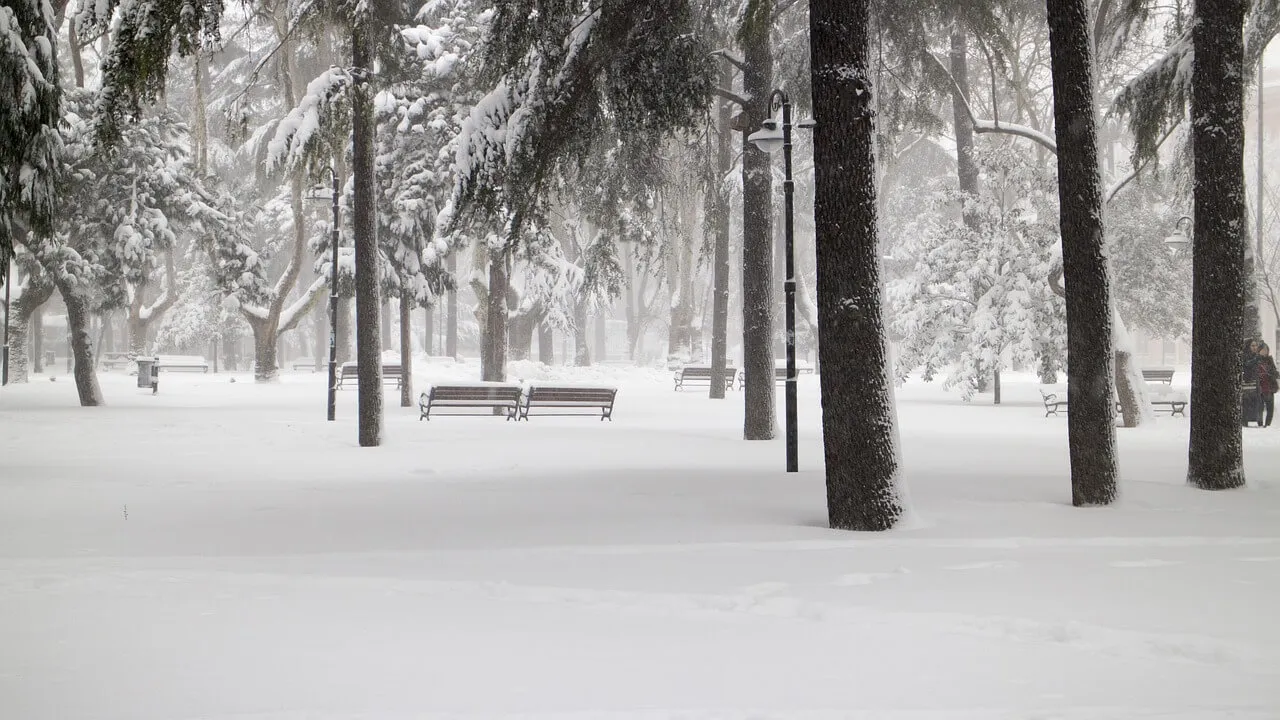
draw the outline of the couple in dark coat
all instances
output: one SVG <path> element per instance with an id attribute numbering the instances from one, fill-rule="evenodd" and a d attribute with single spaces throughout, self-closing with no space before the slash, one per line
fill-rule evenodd
<path id="1" fill-rule="evenodd" d="M 1255 339 L 1248 343 L 1244 356 L 1242 374 L 1243 425 L 1247 427 L 1250 422 L 1256 422 L 1258 427 L 1270 427 L 1274 417 L 1274 398 L 1280 383 L 1280 373 L 1268 347 L 1265 343 Z"/>

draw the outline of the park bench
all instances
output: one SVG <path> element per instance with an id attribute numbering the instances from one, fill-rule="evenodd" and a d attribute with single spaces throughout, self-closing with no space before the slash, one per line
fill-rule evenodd
<path id="1" fill-rule="evenodd" d="M 775 383 L 785 383 L 787 377 L 785 361 L 775 361 Z M 804 374 L 812 374 L 814 371 L 813 366 L 807 363 L 801 364 L 797 362 L 796 372 L 798 376 Z M 739 389 L 745 387 L 745 382 L 746 378 L 745 369 L 738 372 L 737 378 Z"/>
<path id="2" fill-rule="evenodd" d="M 318 366 L 315 359 L 310 357 L 301 357 L 291 361 L 290 366 L 294 371 L 303 370 L 308 370 L 315 371 L 319 367 L 323 367 L 327 365 L 327 361 L 321 362 Z"/>
<path id="3" fill-rule="evenodd" d="M 382 384 L 394 384 L 397 388 L 401 388 L 402 378 L 402 366 L 398 363 L 382 363 Z M 354 362 L 347 362 L 340 365 L 336 389 L 343 389 L 344 382 L 348 379 L 358 383 L 358 364 Z"/>
<path id="4" fill-rule="evenodd" d="M 615 387 L 574 385 L 534 385 L 527 387 L 523 403 L 520 407 L 519 418 L 527 420 L 531 411 L 547 415 L 593 415 L 595 412 L 581 412 L 584 410 L 599 411 L 601 420 L 612 420 L 612 412 L 617 390 Z"/>
<path id="5" fill-rule="evenodd" d="M 201 356 L 175 355 L 158 355 L 156 363 L 156 367 L 161 371 L 184 370 L 198 371 L 208 373 L 209 365 L 205 358 Z"/>
<path id="6" fill-rule="evenodd" d="M 1173 376 L 1175 371 L 1173 369 L 1157 368 L 1146 368 L 1141 370 L 1144 381 L 1149 382 L 1158 382 L 1167 385 L 1171 385 Z"/>
<path id="7" fill-rule="evenodd" d="M 134 363 L 134 354 L 127 352 L 106 352 L 102 354 L 99 362 L 102 367 L 108 370 L 113 370 L 132 367 Z"/>
<path id="8" fill-rule="evenodd" d="M 710 387 L 712 379 L 712 368 L 708 366 L 686 365 L 674 374 L 674 390 L 681 391 L 686 385 Z M 737 369 L 727 365 L 724 372 L 724 380 L 726 389 L 734 389 L 734 380 L 737 375 Z"/>
<path id="9" fill-rule="evenodd" d="M 1060 411 L 1065 414 L 1068 406 L 1065 390 L 1058 392 L 1047 392 L 1042 387 L 1040 390 L 1046 412 L 1045 417 L 1052 415 L 1057 415 Z"/>
<path id="10" fill-rule="evenodd" d="M 421 394 L 419 399 L 420 421 L 424 419 L 429 420 L 433 409 L 439 408 L 458 409 L 487 409 L 491 411 L 484 415 L 493 415 L 493 409 L 501 410 L 507 420 L 518 420 L 521 412 L 522 389 L 518 384 L 486 382 L 478 383 L 454 383 L 433 385 L 428 391 Z M 481 413 L 466 413 L 479 416 Z M 453 415 L 464 413 L 447 413 Z"/>

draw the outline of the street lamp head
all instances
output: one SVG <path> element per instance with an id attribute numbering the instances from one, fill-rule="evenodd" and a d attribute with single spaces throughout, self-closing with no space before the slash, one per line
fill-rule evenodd
<path id="1" fill-rule="evenodd" d="M 1177 220 L 1173 233 L 1165 238 L 1163 242 L 1166 247 L 1174 254 L 1179 254 L 1192 246 L 1192 238 L 1183 228 L 1184 222 L 1189 230 L 1192 220 L 1189 216 L 1182 216 Z"/>
<path id="2" fill-rule="evenodd" d="M 759 150 L 772 154 L 782 148 L 784 143 L 784 129 L 781 122 L 775 118 L 769 118 L 763 121 L 761 129 L 749 135 L 748 140 L 754 144 Z"/>

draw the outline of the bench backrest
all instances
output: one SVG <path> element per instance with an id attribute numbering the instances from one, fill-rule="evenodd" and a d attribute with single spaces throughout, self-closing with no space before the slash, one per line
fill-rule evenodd
<path id="1" fill-rule="evenodd" d="M 497 401 L 518 402 L 522 390 L 517 386 L 492 386 L 439 385 L 432 387 L 428 396 L 428 401 Z"/>
<path id="2" fill-rule="evenodd" d="M 527 403 L 532 404 L 541 402 L 556 403 L 612 403 L 617 393 L 616 388 L 588 387 L 577 387 L 533 386 L 529 388 Z"/>
<path id="3" fill-rule="evenodd" d="M 1162 381 L 1167 380 L 1171 380 L 1175 371 L 1171 369 L 1143 369 L 1142 373 L 1144 380 L 1157 380 Z"/>
<path id="4" fill-rule="evenodd" d="M 400 364 L 382 364 L 382 374 L 385 376 L 397 376 L 402 374 L 402 368 Z M 341 374 L 345 376 L 356 376 L 358 373 L 358 364 L 351 362 L 347 362 L 340 365 Z"/>
<path id="5" fill-rule="evenodd" d="M 163 355 L 157 356 L 157 364 L 161 366 L 168 365 L 183 365 L 202 366 L 208 364 L 205 358 L 201 356 Z"/>
<path id="6" fill-rule="evenodd" d="M 681 369 L 681 376 L 689 378 L 708 378 L 712 377 L 712 369 L 704 366 L 687 366 Z M 726 366 L 724 371 L 726 379 L 737 373 L 737 369 L 731 366 Z"/>

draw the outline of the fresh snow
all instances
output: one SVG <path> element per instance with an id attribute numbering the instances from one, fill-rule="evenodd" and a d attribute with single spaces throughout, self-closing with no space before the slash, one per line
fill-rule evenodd
<path id="1" fill-rule="evenodd" d="M 283 372 L 281 383 L 254 385 L 250 374 L 164 374 L 154 397 L 121 372 L 101 375 L 106 407 L 81 409 L 66 374 L 0 390 L 0 717 L 28 720 L 383 720 L 532 718 L 546 720 L 1019 720 L 1277 718 L 1280 699 L 1280 429 L 1244 431 L 1247 489 L 1210 494 L 1184 485 L 1188 420 L 1172 417 L 1117 434 L 1124 485 L 1118 505 L 1102 509 L 1070 508 L 1065 418 L 1044 418 L 1034 376 L 1004 375 L 1004 407 L 979 394 L 971 404 L 913 378 L 896 390 L 904 478 L 915 507 L 912 527 L 874 535 L 826 529 L 816 376 L 800 377 L 801 474 L 786 475 L 782 441 L 741 441 L 742 395 L 712 402 L 701 391 L 671 392 L 670 373 L 653 369 L 557 368 L 513 362 L 508 379 L 609 384 L 619 388 L 615 419 L 540 417 L 517 423 L 482 417 L 442 417 L 424 423 L 387 388 L 385 447 L 357 448 L 354 391 L 339 392 L 338 422 L 326 423 L 324 374 Z M 415 392 L 434 381 L 478 379 L 477 362 L 437 363 L 415 359 Z"/>

